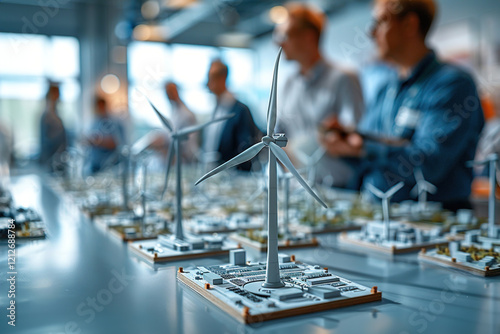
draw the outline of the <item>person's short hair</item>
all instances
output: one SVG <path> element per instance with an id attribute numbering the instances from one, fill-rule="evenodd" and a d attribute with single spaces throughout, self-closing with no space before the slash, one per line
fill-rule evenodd
<path id="1" fill-rule="evenodd" d="M 293 2 L 289 3 L 285 6 L 288 12 L 288 16 L 293 19 L 297 21 L 302 28 L 312 29 L 316 34 L 319 41 L 323 31 L 327 21 L 326 16 L 321 10 L 313 6 L 302 3 L 297 3 Z"/>
<path id="2" fill-rule="evenodd" d="M 391 13 L 399 17 L 403 17 L 411 13 L 413 13 L 418 17 L 419 21 L 419 29 L 422 37 L 426 37 L 432 25 L 434 18 L 436 14 L 437 8 L 434 0 L 385 0 L 389 5 L 389 9 Z"/>
<path id="3" fill-rule="evenodd" d="M 219 66 L 218 71 L 216 72 L 219 76 L 220 75 L 226 79 L 227 79 L 229 72 L 229 70 L 227 64 L 224 63 L 221 59 L 217 58 L 217 59 L 212 60 L 210 66 L 211 68 L 214 64 L 215 65 Z"/>
<path id="4" fill-rule="evenodd" d="M 46 95 L 46 99 L 52 98 L 51 97 L 54 92 L 57 92 L 57 94 L 60 94 L 60 84 L 57 82 L 52 81 L 48 81 L 48 83 L 49 87 L 48 87 Z"/>

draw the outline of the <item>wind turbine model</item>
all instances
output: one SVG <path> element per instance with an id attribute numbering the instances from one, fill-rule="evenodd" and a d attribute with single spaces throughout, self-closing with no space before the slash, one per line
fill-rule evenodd
<path id="1" fill-rule="evenodd" d="M 404 182 L 400 182 L 394 186 L 384 193 L 382 191 L 370 184 L 367 184 L 367 189 L 382 200 L 383 218 L 385 229 L 385 239 L 389 241 L 390 231 L 390 221 L 389 202 L 393 195 L 403 187 Z"/>
<path id="2" fill-rule="evenodd" d="M 496 177 L 496 167 L 499 160 L 498 154 L 494 153 L 487 156 L 485 160 L 479 161 L 473 161 L 468 163 L 468 166 L 489 164 L 489 173 L 490 187 L 488 207 L 488 237 L 492 238 L 496 238 L 495 231 L 495 220 L 496 216 L 495 207 L 495 201 Z"/>
<path id="3" fill-rule="evenodd" d="M 299 182 L 309 193 L 312 196 L 326 208 L 326 205 L 314 192 L 300 175 L 295 168 L 282 147 L 286 147 L 287 141 L 285 134 L 274 134 L 274 129 L 276 124 L 277 110 L 277 78 L 279 61 L 282 50 L 280 48 L 275 64 L 271 91 L 267 117 L 267 135 L 262 138 L 261 142 L 254 145 L 232 159 L 206 174 L 195 183 L 198 184 L 204 180 L 222 171 L 247 161 L 256 156 L 263 148 L 269 148 L 269 156 L 268 165 L 269 171 L 268 194 L 268 243 L 267 258 L 266 277 L 265 281 L 262 285 L 263 288 L 282 288 L 284 285 L 280 278 L 278 255 L 278 231 L 277 188 L 277 159 L 296 177 Z M 256 282 L 259 286 L 256 290 L 260 289 L 260 282 Z"/>
<path id="4" fill-rule="evenodd" d="M 181 157 L 181 145 L 182 141 L 187 140 L 189 135 L 202 129 L 211 124 L 228 119 L 234 116 L 234 114 L 230 114 L 217 118 L 211 120 L 203 124 L 187 127 L 180 129 L 175 129 L 169 120 L 159 112 L 148 98 L 148 101 L 164 125 L 169 131 L 171 135 L 171 139 L 169 147 L 164 188 L 163 187 L 162 199 L 164 195 L 167 187 L 170 166 L 175 150 L 176 158 L 176 225 L 175 234 L 172 239 L 172 246 L 177 241 L 184 241 L 185 237 L 183 232 L 182 217 L 182 191 L 181 174 L 182 170 Z"/>
<path id="5" fill-rule="evenodd" d="M 305 166 L 307 174 L 307 179 L 308 183 L 314 186 L 316 182 L 317 165 L 321 158 L 325 155 L 326 151 L 323 147 L 319 147 L 312 155 L 308 155 L 300 151 L 294 153 L 301 162 Z"/>
<path id="6" fill-rule="evenodd" d="M 424 210 L 426 208 L 427 200 L 427 193 L 433 194 L 438 190 L 435 186 L 429 182 L 425 180 L 421 168 L 415 168 L 414 172 L 416 183 L 415 187 L 411 191 L 412 194 L 418 193 L 418 201 L 420 209 Z"/>

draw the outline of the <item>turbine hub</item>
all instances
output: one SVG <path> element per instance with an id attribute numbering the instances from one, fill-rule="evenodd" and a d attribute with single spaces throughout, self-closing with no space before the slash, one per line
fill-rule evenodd
<path id="1" fill-rule="evenodd" d="M 280 147 L 285 147 L 287 144 L 288 140 L 285 134 L 283 133 L 278 133 L 273 135 L 274 142 Z"/>

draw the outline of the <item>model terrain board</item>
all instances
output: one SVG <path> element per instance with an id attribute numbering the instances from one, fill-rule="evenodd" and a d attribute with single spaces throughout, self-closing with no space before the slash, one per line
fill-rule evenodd
<path id="1" fill-rule="evenodd" d="M 481 276 L 493 276 L 500 275 L 500 228 L 495 226 L 495 233 L 492 237 L 488 235 L 488 227 L 485 223 L 482 229 L 474 230 L 465 232 L 464 240 L 457 240 L 428 251 L 422 250 L 419 255 L 419 259 L 446 267 L 458 269 L 472 273 Z"/>
<path id="2" fill-rule="evenodd" d="M 11 224 L 12 221 L 15 225 L 16 240 L 23 240 L 44 239 L 46 236 L 45 225 L 37 212 L 30 208 L 7 206 L 0 207 L 0 240 L 7 241 Z"/>
<path id="3" fill-rule="evenodd" d="M 328 310 L 381 300 L 383 294 L 375 287 L 367 287 L 353 282 L 317 265 L 312 265 L 296 261 L 293 256 L 280 254 L 279 259 L 280 277 L 285 286 L 281 288 L 262 288 L 266 274 L 266 262 L 246 262 L 246 255 L 244 250 L 235 250 L 230 252 L 230 264 L 196 267 L 186 269 L 180 268 L 177 275 L 179 280 L 184 283 L 209 301 L 240 321 L 244 323 L 260 322 L 280 318 Z"/>
<path id="4" fill-rule="evenodd" d="M 238 248 L 237 244 L 226 239 L 226 237 L 217 235 L 211 236 L 201 236 L 186 234 L 182 240 L 177 239 L 172 235 L 167 234 L 160 235 L 157 239 L 129 242 L 129 248 L 137 254 L 148 261 L 154 263 L 175 261 L 193 258 L 209 257 L 228 254 L 229 250 Z"/>

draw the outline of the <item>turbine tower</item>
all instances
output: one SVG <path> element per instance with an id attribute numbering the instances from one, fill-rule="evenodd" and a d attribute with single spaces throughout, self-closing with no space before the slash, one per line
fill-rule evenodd
<path id="1" fill-rule="evenodd" d="M 495 221 L 496 217 L 495 206 L 495 199 L 496 179 L 496 171 L 499 158 L 498 154 L 494 153 L 488 155 L 485 160 L 479 161 L 475 161 L 469 162 L 469 166 L 478 165 L 482 165 L 489 164 L 489 176 L 490 186 L 488 208 L 488 237 L 493 238 L 498 238 L 495 234 Z"/>
<path id="2" fill-rule="evenodd" d="M 191 126 L 180 129 L 179 130 L 175 129 L 169 120 L 159 112 L 149 99 L 147 100 L 165 127 L 169 130 L 171 137 L 167 162 L 164 187 L 162 193 L 162 199 L 164 195 L 167 187 L 170 167 L 175 151 L 176 159 L 176 220 L 175 239 L 180 240 L 185 240 L 184 235 L 182 221 L 182 189 L 181 174 L 182 170 L 181 159 L 181 145 L 182 141 L 187 140 L 190 134 L 201 130 L 211 124 L 228 119 L 234 116 L 234 114 L 230 114 L 217 118 L 211 120 L 203 124 L 199 125 Z"/>
<path id="3" fill-rule="evenodd" d="M 276 124 L 277 110 L 277 78 L 279 61 L 282 49 L 280 49 L 275 63 L 273 79 L 267 116 L 267 135 L 262 138 L 261 142 L 254 145 L 230 160 L 209 172 L 199 179 L 196 183 L 197 184 L 214 175 L 222 171 L 248 161 L 256 156 L 259 152 L 265 148 L 269 148 L 268 169 L 269 167 L 268 184 L 268 241 L 267 260 L 266 277 L 265 281 L 261 286 L 265 288 L 282 288 L 284 285 L 280 278 L 278 256 L 278 225 L 277 192 L 278 183 L 277 172 L 277 159 L 289 170 L 306 190 L 313 197 L 326 208 L 326 204 L 319 198 L 297 171 L 283 149 L 287 143 L 287 137 L 283 134 L 274 134 L 274 129 Z"/>
<path id="4" fill-rule="evenodd" d="M 385 239 L 389 241 L 390 233 L 390 221 L 389 202 L 393 195 L 398 191 L 404 186 L 404 182 L 400 182 L 391 188 L 385 193 L 380 190 L 371 184 L 367 184 L 366 188 L 367 187 L 369 191 L 382 200 L 383 218 L 385 229 Z"/>
<path id="5" fill-rule="evenodd" d="M 419 206 L 421 210 L 425 210 L 427 202 L 427 193 L 434 194 L 437 190 L 436 186 L 425 180 L 422 170 L 419 168 L 415 168 L 414 173 L 416 183 L 415 187 L 411 191 L 412 194 L 418 193 L 418 200 Z"/>

